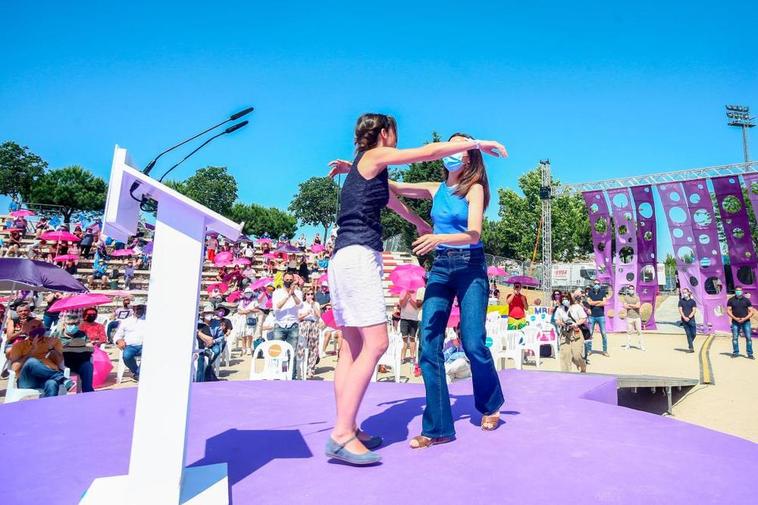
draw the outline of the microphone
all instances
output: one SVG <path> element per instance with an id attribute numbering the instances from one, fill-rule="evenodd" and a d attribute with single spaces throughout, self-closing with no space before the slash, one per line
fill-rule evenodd
<path id="1" fill-rule="evenodd" d="M 165 177 L 172 171 L 182 163 L 213 140 L 221 136 L 232 133 L 246 126 L 249 122 L 246 120 L 239 123 L 233 125 L 227 128 L 223 131 L 213 136 L 208 139 L 178 162 L 168 169 L 158 180 L 158 182 L 162 182 Z"/>
<path id="2" fill-rule="evenodd" d="M 248 114 L 254 110 L 254 107 L 249 107 L 232 115 L 227 119 L 183 141 L 163 151 L 147 164 L 143 171 L 144 175 L 148 175 L 157 162 L 157 160 L 165 154 L 193 140 L 218 127 L 229 122 L 234 121 Z"/>

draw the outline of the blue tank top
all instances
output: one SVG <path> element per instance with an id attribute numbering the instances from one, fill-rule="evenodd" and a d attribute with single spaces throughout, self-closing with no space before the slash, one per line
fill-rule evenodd
<path id="1" fill-rule="evenodd" d="M 433 199 L 431 214 L 433 222 L 433 230 L 435 234 L 446 234 L 466 232 L 468 229 L 468 215 L 469 205 L 466 199 L 455 194 L 455 187 L 450 187 L 443 181 L 437 190 Z M 482 248 L 482 244 L 480 240 L 478 243 L 463 245 L 450 245 L 442 244 L 437 249 L 451 248 L 462 249 L 469 249 Z"/>
<path id="2" fill-rule="evenodd" d="M 342 187 L 340 212 L 337 221 L 338 229 L 334 252 L 342 248 L 352 245 L 362 245 L 379 252 L 383 251 L 382 230 L 380 215 L 381 211 L 389 203 L 389 196 L 388 173 L 386 167 L 372 179 L 368 180 L 363 177 L 358 170 L 358 164 L 364 153 L 359 153 L 355 159 Z"/>

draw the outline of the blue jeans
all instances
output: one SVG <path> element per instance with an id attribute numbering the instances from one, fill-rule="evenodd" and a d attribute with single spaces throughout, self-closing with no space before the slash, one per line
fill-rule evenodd
<path id="1" fill-rule="evenodd" d="M 141 356 L 142 352 L 142 345 L 127 345 L 123 351 L 123 360 L 125 364 L 134 375 L 138 377 L 140 368 L 136 361 L 136 357 Z"/>
<path id="2" fill-rule="evenodd" d="M 211 347 L 205 350 L 207 352 L 198 354 L 196 382 L 204 382 L 208 380 L 210 375 L 209 371 L 211 370 L 214 363 L 221 354 L 226 342 L 222 341 L 214 344 Z"/>
<path id="3" fill-rule="evenodd" d="M 42 388 L 44 391 L 42 397 L 48 397 L 57 396 L 59 391 L 59 387 L 64 380 L 64 375 L 62 371 L 50 369 L 36 358 L 31 357 L 27 359 L 22 368 L 18 380 L 18 387 L 25 389 L 38 389 Z"/>
<path id="4" fill-rule="evenodd" d="M 496 413 L 505 402 L 492 356 L 485 343 L 486 336 L 485 323 L 489 289 L 484 254 L 481 249 L 438 251 L 428 278 L 423 307 L 423 316 L 420 333 L 421 337 L 420 366 L 423 375 L 426 393 L 426 405 L 423 416 L 422 435 L 432 438 L 443 437 L 452 437 L 455 433 L 444 364 L 443 349 L 446 327 L 454 297 L 458 298 L 461 315 L 460 325 L 462 346 L 470 362 L 472 377 L 475 406 L 478 411 L 485 415 Z"/>
<path id="5" fill-rule="evenodd" d="M 607 337 L 605 321 L 605 316 L 589 316 L 588 320 L 588 324 L 590 329 L 590 335 L 594 337 L 595 325 L 596 323 L 599 327 L 602 338 L 602 350 L 604 353 L 607 352 Z M 589 349 L 591 350 L 592 344 L 590 340 L 589 345 Z"/>
<path id="6" fill-rule="evenodd" d="M 697 328 L 696 321 L 694 317 L 688 321 L 682 321 L 682 326 L 685 332 L 687 340 L 688 348 L 690 350 L 694 350 L 694 342 L 696 335 Z"/>
<path id="7" fill-rule="evenodd" d="M 278 324 L 275 324 L 273 334 L 275 340 L 285 341 L 291 345 L 295 354 L 293 364 L 294 368 L 293 377 L 295 379 L 299 378 L 300 374 L 298 363 L 297 352 L 296 352 L 300 335 L 299 330 L 299 323 L 288 327 L 283 327 Z"/>
<path id="8" fill-rule="evenodd" d="M 737 323 L 733 319 L 731 324 L 732 338 L 733 354 L 739 354 L 739 334 L 741 329 L 746 339 L 746 348 L 748 357 L 753 355 L 752 342 L 751 324 L 750 320 L 745 321 L 742 323 Z"/>

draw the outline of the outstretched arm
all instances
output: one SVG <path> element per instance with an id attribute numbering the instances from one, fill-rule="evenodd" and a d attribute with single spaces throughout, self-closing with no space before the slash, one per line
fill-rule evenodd
<path id="1" fill-rule="evenodd" d="M 397 195 L 413 199 L 429 199 L 433 198 L 440 184 L 439 182 L 406 183 L 389 180 L 389 185 Z"/>
<path id="2" fill-rule="evenodd" d="M 432 229 L 430 225 L 427 223 L 410 209 L 398 197 L 392 188 L 389 190 L 390 196 L 388 207 L 396 213 L 402 218 L 415 226 L 420 236 L 431 233 Z"/>

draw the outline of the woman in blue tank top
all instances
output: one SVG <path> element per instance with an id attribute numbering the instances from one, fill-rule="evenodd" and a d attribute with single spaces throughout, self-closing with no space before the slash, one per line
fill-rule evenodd
<path id="1" fill-rule="evenodd" d="M 427 280 L 421 327 L 420 365 L 426 390 L 426 406 L 423 416 L 422 433 L 409 441 L 412 449 L 453 441 L 455 434 L 443 355 L 445 332 L 454 299 L 459 301 L 461 317 L 460 323 L 461 341 L 470 364 L 476 409 L 482 414 L 481 427 L 487 431 L 495 430 L 499 423 L 499 413 L 504 401 L 502 390 L 491 354 L 485 343 L 486 337 L 485 324 L 489 290 L 484 254 L 481 239 L 483 215 L 490 198 L 488 181 L 481 153 L 475 149 L 443 158 L 446 174 L 445 182 L 411 184 L 393 183 L 392 187 L 398 194 L 413 198 L 432 199 L 433 233 L 422 236 L 414 242 L 414 252 L 420 255 L 435 251 L 435 259 Z M 450 138 L 451 142 L 470 142 L 470 135 L 456 133 Z"/>
<path id="2" fill-rule="evenodd" d="M 379 214 L 386 205 L 415 226 L 422 236 L 431 231 L 430 226 L 409 210 L 388 187 L 387 166 L 435 160 L 476 148 L 493 154 L 506 151 L 498 142 L 468 140 L 435 143 L 412 149 L 397 149 L 397 127 L 393 117 L 380 114 L 364 114 L 358 120 L 355 130 L 356 157 L 353 163 L 339 159 L 330 163 L 332 177 L 340 173 L 348 174 L 341 192 L 341 207 L 337 222 L 339 227 L 333 257 L 328 266 L 329 283 L 335 320 L 343 334 L 343 343 L 340 350 L 334 379 L 337 414 L 335 425 L 325 449 L 326 456 L 357 465 L 373 464 L 381 460 L 380 456 L 371 451 L 382 444 L 382 439 L 362 432 L 358 429 L 356 419 L 358 409 L 379 359 L 388 347 L 387 316 L 382 283 L 382 231 Z"/>

